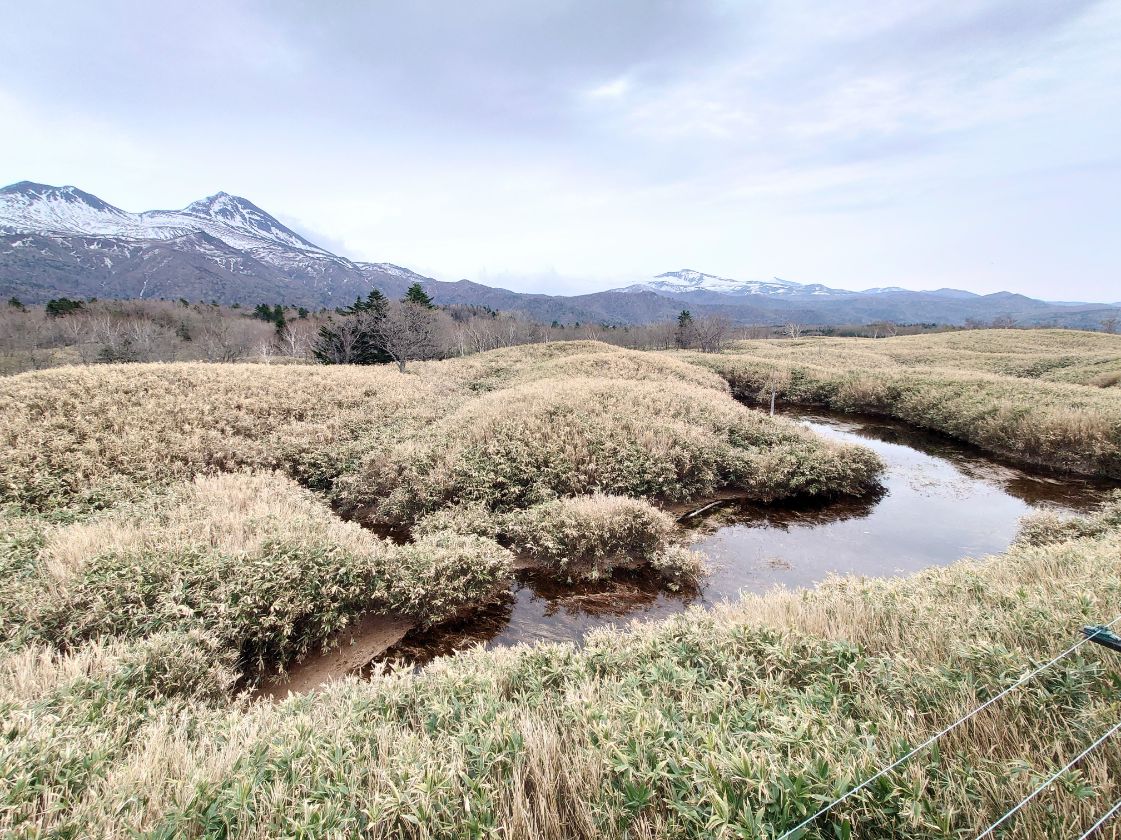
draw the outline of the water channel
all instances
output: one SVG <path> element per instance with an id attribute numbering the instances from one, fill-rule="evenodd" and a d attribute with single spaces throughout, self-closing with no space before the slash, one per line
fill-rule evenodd
<path id="1" fill-rule="evenodd" d="M 831 574 L 901 575 L 964 558 L 1002 552 L 1013 541 L 1021 516 L 1046 508 L 1075 513 L 1093 507 L 1112 486 L 1097 480 L 1010 466 L 977 449 L 882 418 L 799 411 L 786 415 L 830 439 L 861 444 L 877 452 L 886 464 L 882 492 L 873 498 L 795 505 L 769 506 L 733 501 L 716 507 L 709 515 L 689 520 L 689 543 L 705 556 L 710 571 L 698 589 L 685 593 L 668 592 L 648 575 L 622 573 L 610 580 L 576 586 L 562 585 L 539 575 L 522 572 L 505 599 L 463 621 L 411 634 L 384 655 L 417 664 L 479 642 L 491 647 L 538 641 L 578 641 L 592 628 L 665 617 L 693 605 L 709 606 L 747 592 L 763 592 L 777 585 L 811 586 Z"/>

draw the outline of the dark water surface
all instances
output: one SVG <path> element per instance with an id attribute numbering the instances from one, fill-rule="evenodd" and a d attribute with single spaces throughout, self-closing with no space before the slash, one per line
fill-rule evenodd
<path id="1" fill-rule="evenodd" d="M 882 493 L 873 498 L 806 505 L 765 506 L 730 501 L 691 524 L 691 547 L 705 555 L 710 571 L 698 591 L 677 594 L 663 591 L 651 576 L 628 572 L 595 584 L 565 586 L 538 575 L 522 573 L 507 598 L 457 624 L 410 636 L 387 653 L 418 664 L 480 641 L 491 647 L 521 642 L 579 640 L 588 629 L 668 616 L 693 604 L 708 606 L 737 598 L 740 592 L 763 592 L 777 585 L 810 586 L 832 573 L 891 576 L 1002 551 L 1012 542 L 1020 517 L 1043 508 L 1077 513 L 1093 507 L 1114 484 L 1008 466 L 971 447 L 885 419 L 793 411 L 788 415 L 829 439 L 862 444 L 878 453 L 886 465 Z"/>

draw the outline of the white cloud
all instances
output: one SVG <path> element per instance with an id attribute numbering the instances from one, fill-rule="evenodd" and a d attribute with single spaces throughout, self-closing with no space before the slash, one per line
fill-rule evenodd
<path id="1" fill-rule="evenodd" d="M 595 87 L 587 91 L 587 96 L 593 99 L 618 99 L 623 97 L 631 90 L 632 84 L 628 78 L 623 76 Z"/>
<path id="2" fill-rule="evenodd" d="M 1065 297 L 1116 297 L 1121 152 L 1121 5 L 1087 0 L 925 0 L 920 4 L 795 1 L 745 5 L 722 2 L 514 3 L 352 4 L 325 15 L 297 0 L 204 0 L 201 10 L 111 0 L 94 6 L 63 0 L 55 4 L 18 4 L 0 34 L 0 51 L 11 69 L 0 84 L 0 183 L 25 179 L 75 184 L 129 210 L 179 206 L 220 189 L 238 193 L 354 258 L 391 261 L 451 279 L 491 277 L 513 287 L 564 292 L 687 266 L 731 276 L 787 276 L 834 285 L 968 286 L 987 292 L 1003 287 L 1050 297 L 1060 276 Z"/>

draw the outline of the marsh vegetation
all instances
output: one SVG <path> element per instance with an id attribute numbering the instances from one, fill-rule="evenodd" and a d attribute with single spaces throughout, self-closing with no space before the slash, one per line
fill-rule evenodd
<path id="1" fill-rule="evenodd" d="M 777 836 L 815 808 L 1068 644 L 1075 627 L 1113 618 L 1121 596 L 1121 533 L 1117 499 L 1077 520 L 1055 512 L 1033 519 L 1006 553 L 894 579 L 834 578 L 810 590 L 771 592 L 625 629 L 590 630 L 581 642 L 466 651 L 415 673 L 380 669 L 277 702 L 254 701 L 249 693 L 372 617 L 439 627 L 503 603 L 516 573 L 593 598 L 597 587 L 634 582 L 637 601 L 683 591 L 703 575 L 686 533 L 666 511 L 726 494 L 758 506 L 868 500 L 881 487 L 884 461 L 861 443 L 834 440 L 736 403 L 783 375 L 780 399 L 885 413 L 1010 456 L 1116 477 L 1121 392 L 1105 381 L 1116 362 L 1116 341 L 1089 349 L 1070 333 L 1003 333 L 924 337 L 868 342 L 748 342 L 716 356 L 640 353 L 593 342 L 550 343 L 396 367 L 163 364 L 59 368 L 0 379 L 0 497 L 0 703 L 6 736 L 0 744 L 0 829 L 14 836 L 592 837 Z M 930 754 L 851 799 L 808 835 L 826 837 L 853 825 L 860 836 L 948 837 L 977 830 L 1104 730 L 1121 704 L 1115 662 L 1086 648 Z M 1011 825 L 1008 837 L 1067 836 L 1118 798 L 1119 746 L 1110 742 Z"/>

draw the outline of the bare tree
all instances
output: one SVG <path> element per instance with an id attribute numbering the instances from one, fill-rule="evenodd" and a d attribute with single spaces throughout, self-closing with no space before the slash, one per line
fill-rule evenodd
<path id="1" fill-rule="evenodd" d="M 716 353 L 723 352 L 731 338 L 733 326 L 730 320 L 724 316 L 716 315 L 709 315 L 694 319 L 694 332 L 696 344 L 702 352 Z"/>
<path id="2" fill-rule="evenodd" d="M 790 322 L 785 325 L 784 330 L 785 335 L 789 338 L 794 339 L 800 338 L 803 333 L 803 327 L 799 324 L 794 322 Z"/>
<path id="3" fill-rule="evenodd" d="M 375 341 L 396 363 L 400 371 L 404 372 L 408 361 L 432 358 L 437 354 L 436 337 L 438 319 L 435 311 L 423 305 L 410 301 L 406 301 L 391 306 L 385 316 L 374 327 Z"/>
<path id="4" fill-rule="evenodd" d="M 1118 317 L 1111 316 L 1104 319 L 1100 322 L 1103 331 L 1110 334 L 1116 333 L 1119 321 Z"/>
<path id="5" fill-rule="evenodd" d="M 309 322 L 296 320 L 287 322 L 277 335 L 276 342 L 280 352 L 287 357 L 298 359 L 307 359 L 311 357 L 312 348 L 314 343 L 315 329 Z"/>
<path id="6" fill-rule="evenodd" d="M 200 338 L 200 343 L 203 348 L 206 360 L 213 362 L 231 362 L 239 360 L 246 354 L 248 347 L 245 337 L 233 329 L 228 319 L 220 317 L 215 317 L 207 320 L 201 331 Z"/>
<path id="7" fill-rule="evenodd" d="M 890 337 L 897 335 L 898 331 L 897 325 L 889 321 L 882 321 L 869 324 L 868 328 L 871 338 Z"/>

